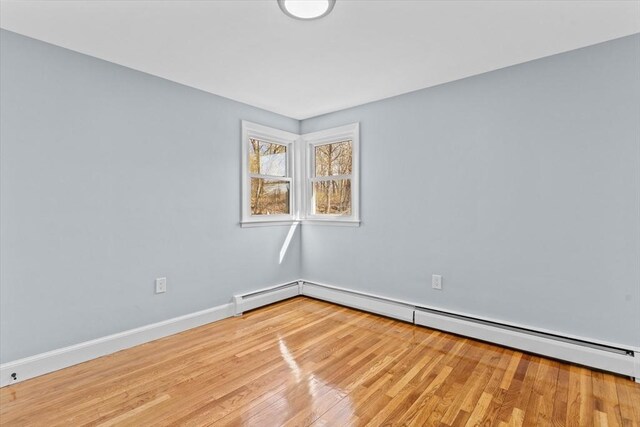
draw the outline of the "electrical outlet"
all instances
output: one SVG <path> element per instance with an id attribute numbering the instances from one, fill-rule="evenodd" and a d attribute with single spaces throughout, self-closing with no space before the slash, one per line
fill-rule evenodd
<path id="1" fill-rule="evenodd" d="M 432 275 L 432 287 L 433 289 L 442 290 L 442 276 L 440 275 Z"/>
<path id="2" fill-rule="evenodd" d="M 162 293 L 166 293 L 167 279 L 165 278 L 157 278 L 155 281 L 155 290 L 156 294 Z"/>

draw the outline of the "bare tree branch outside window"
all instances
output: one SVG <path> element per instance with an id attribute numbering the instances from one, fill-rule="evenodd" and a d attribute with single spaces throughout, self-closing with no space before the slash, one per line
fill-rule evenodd
<path id="1" fill-rule="evenodd" d="M 251 175 L 251 215 L 260 215 L 289 214 L 290 186 L 290 181 L 277 178 L 287 176 L 287 149 L 285 145 L 270 143 L 250 138 L 249 169 Z"/>
<path id="2" fill-rule="evenodd" d="M 316 214 L 351 215 L 351 179 L 343 176 L 352 174 L 352 141 L 343 141 L 334 143 L 315 146 L 315 175 L 317 178 L 326 177 L 326 179 L 316 180 L 313 184 L 313 189 L 315 204 L 314 208 Z M 333 179 L 330 177 L 341 177 Z"/>

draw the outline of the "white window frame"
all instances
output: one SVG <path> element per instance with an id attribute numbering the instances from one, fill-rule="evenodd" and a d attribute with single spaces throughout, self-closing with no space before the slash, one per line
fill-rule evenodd
<path id="1" fill-rule="evenodd" d="M 288 225 L 295 221 L 299 214 L 297 191 L 295 142 L 299 139 L 299 135 L 246 121 L 242 121 L 242 202 L 241 227 L 268 225 Z M 289 182 L 289 214 L 273 215 L 251 215 L 251 178 L 275 179 Z M 287 147 L 287 173 L 285 177 L 270 176 L 250 173 L 249 166 L 249 149 L 250 139 L 257 139 L 263 142 L 283 145 Z"/>
<path id="2" fill-rule="evenodd" d="M 359 181 L 359 122 L 347 125 L 302 135 L 301 140 L 304 146 L 305 157 L 304 168 L 304 183 L 303 188 L 304 210 L 303 223 L 314 224 L 352 226 L 360 226 Z M 351 216 L 333 214 L 314 214 L 313 188 L 313 181 L 351 179 Z M 352 170 L 350 175 L 339 175 L 323 177 L 315 177 L 314 167 L 315 147 L 333 143 L 341 142 L 351 140 L 352 148 Z"/>
<path id="3" fill-rule="evenodd" d="M 325 225 L 360 226 L 359 167 L 359 122 L 321 131 L 301 135 L 242 120 L 241 155 L 241 214 L 240 223 L 242 227 L 289 225 L 296 223 Z M 290 215 L 251 215 L 251 178 L 275 179 L 289 182 L 289 197 Z M 332 179 L 346 179 L 351 179 L 351 215 L 323 214 L 313 214 L 313 195 L 312 186 L 314 181 Z M 340 175 L 318 178 L 314 176 L 313 160 L 316 146 L 339 142 L 343 142 L 349 140 L 352 144 L 352 173 L 348 175 Z M 263 142 L 285 145 L 287 149 L 287 176 L 281 177 L 249 173 L 250 139 L 257 139 Z"/>

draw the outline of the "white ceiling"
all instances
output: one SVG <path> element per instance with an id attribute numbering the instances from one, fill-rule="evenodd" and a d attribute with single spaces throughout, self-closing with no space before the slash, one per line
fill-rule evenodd
<path id="1" fill-rule="evenodd" d="M 640 32 L 640 1 L 384 1 L 338 0 L 332 13 L 323 19 L 307 22 L 289 18 L 282 13 L 275 0 L 197 1 L 3 1 L 0 5 L 0 26 L 9 30 L 190 86 L 299 119 L 305 118 L 396 95 L 635 33 Z"/>

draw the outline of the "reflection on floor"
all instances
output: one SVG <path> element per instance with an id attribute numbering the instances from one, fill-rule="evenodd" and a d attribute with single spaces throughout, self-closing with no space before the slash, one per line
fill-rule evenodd
<path id="1" fill-rule="evenodd" d="M 640 421 L 640 386 L 625 378 L 595 371 L 305 298 L 299 297 L 234 318 L 227 319 L 21 383 L 0 389 L 0 422 L 4 425 L 123 425 L 152 426 L 169 424 L 202 426 L 252 425 L 261 427 L 287 425 L 341 426 L 346 425 L 521 425 L 638 425 Z"/>

